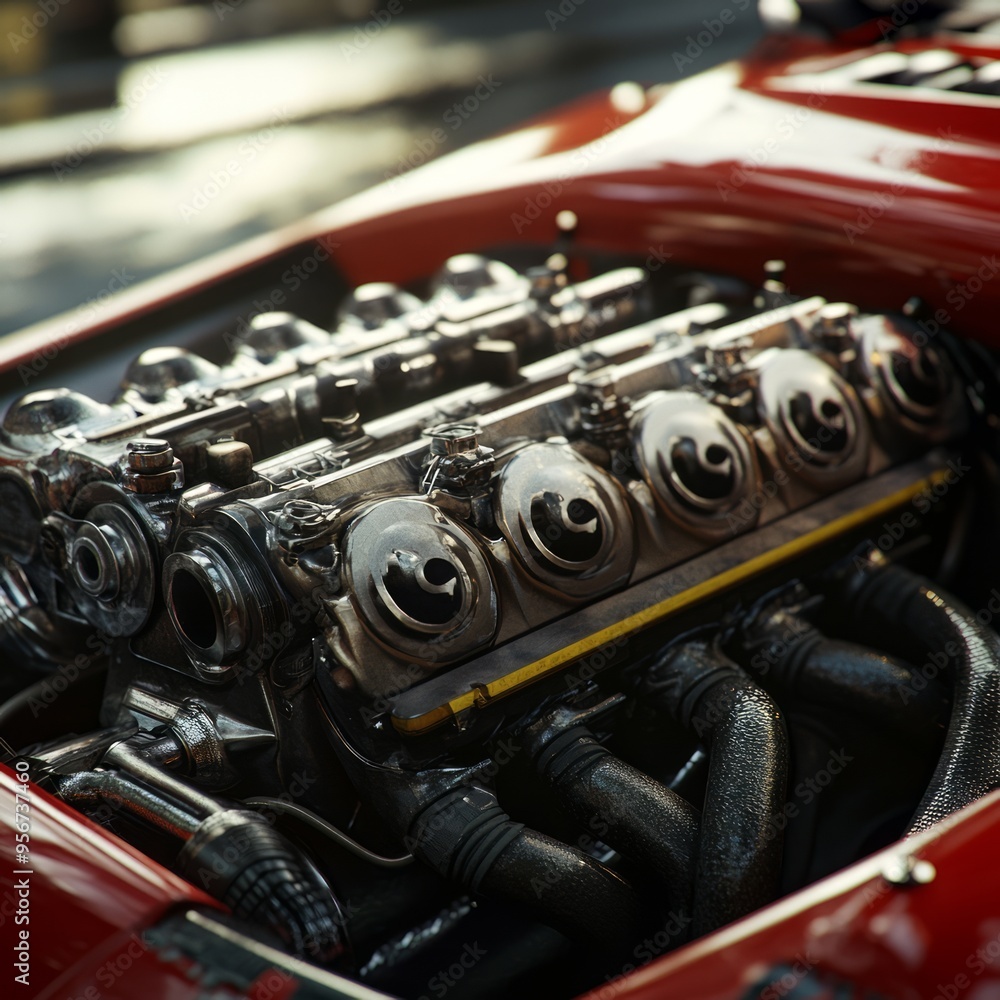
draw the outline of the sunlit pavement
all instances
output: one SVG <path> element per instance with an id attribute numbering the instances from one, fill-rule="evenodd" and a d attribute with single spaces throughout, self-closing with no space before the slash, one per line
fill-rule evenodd
<path id="1" fill-rule="evenodd" d="M 687 38 L 719 11 L 703 3 L 633 0 L 612 4 L 599 0 L 487 5 L 422 12 L 419 4 L 398 0 L 352 25 L 134 58 L 110 79 L 118 91 L 114 107 L 25 121 L 0 130 L 0 334 L 21 327 L 288 222 L 441 153 L 507 127 L 579 95 L 626 80 L 654 83 L 697 72 L 746 50 L 761 30 L 751 4 L 731 0 L 736 19 L 695 59 L 686 58 Z M 215 31 L 207 38 L 224 37 L 227 9 L 236 17 L 238 0 L 198 8 L 190 25 L 153 24 L 155 30 Z M 142 31 L 126 25 L 125 45 L 142 49 Z M 104 64 L 84 75 L 99 90 Z"/>

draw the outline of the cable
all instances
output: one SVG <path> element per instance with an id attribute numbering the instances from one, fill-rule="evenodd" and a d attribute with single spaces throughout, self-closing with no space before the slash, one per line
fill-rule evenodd
<path id="1" fill-rule="evenodd" d="M 378 866 L 391 869 L 405 867 L 413 863 L 415 859 L 411 853 L 398 857 L 386 857 L 371 851 L 319 816 L 306 808 L 281 799 L 268 797 L 257 797 L 245 800 L 244 805 L 254 808 L 266 808 L 296 817 L 360 858 Z"/>

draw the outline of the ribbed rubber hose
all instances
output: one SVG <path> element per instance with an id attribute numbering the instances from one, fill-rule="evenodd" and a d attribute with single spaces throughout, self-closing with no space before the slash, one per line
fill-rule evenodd
<path id="1" fill-rule="evenodd" d="M 647 865 L 660 877 L 666 887 L 666 907 L 681 917 L 690 914 L 699 828 L 699 811 L 675 792 L 613 755 L 584 726 L 576 726 L 561 733 L 538 748 L 532 748 L 537 770 L 572 812 L 593 834 L 634 860 Z"/>
<path id="2" fill-rule="evenodd" d="M 773 820 L 784 808 L 788 766 L 788 743 L 783 716 L 769 696 L 720 650 L 701 641 L 666 649 L 640 683 L 639 695 L 665 711 L 707 746 L 709 757 L 708 782 L 701 822 L 694 891 L 693 932 L 695 937 L 721 927 L 772 901 L 778 892 L 782 857 L 782 834 Z"/>
<path id="3" fill-rule="evenodd" d="M 987 626 L 979 623 L 971 610 L 930 581 L 902 567 L 874 565 L 839 583 L 837 590 L 847 610 L 864 629 L 887 635 L 898 635 L 903 642 L 915 643 L 923 652 L 921 674 L 932 677 L 942 670 L 953 684 L 952 709 L 943 751 L 930 783 L 910 823 L 908 833 L 920 832 L 1000 786 L 1000 637 Z"/>
<path id="4" fill-rule="evenodd" d="M 329 964 L 342 957 L 347 947 L 344 915 L 335 897 L 306 864 L 300 852 L 257 813 L 233 809 L 217 813 L 202 822 L 181 851 L 178 861 L 181 872 L 192 882 L 226 904 L 237 917 L 267 928 L 280 938 L 294 955 Z"/>
<path id="5" fill-rule="evenodd" d="M 501 808 L 491 790 L 472 785 L 452 791 L 425 808 L 413 823 L 407 841 L 412 852 L 445 877 L 453 879 L 473 891 L 524 906 L 539 919 L 574 939 L 586 941 L 604 950 L 632 947 L 639 929 L 640 910 L 637 897 L 628 882 L 581 850 L 561 843 L 514 822 Z"/>
<path id="6" fill-rule="evenodd" d="M 910 665 L 894 657 L 855 643 L 827 637 L 805 620 L 789 612 L 780 611 L 758 620 L 749 630 L 748 651 L 757 650 L 750 660 L 751 671 L 768 690 L 784 692 L 816 703 L 873 719 L 889 729 L 925 736 L 948 716 L 948 692 L 946 687 L 934 678 L 925 678 Z"/>

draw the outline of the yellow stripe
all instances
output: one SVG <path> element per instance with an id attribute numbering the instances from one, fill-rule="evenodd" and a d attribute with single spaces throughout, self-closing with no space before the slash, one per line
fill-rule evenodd
<path id="1" fill-rule="evenodd" d="M 945 479 L 946 472 L 941 470 L 901 490 L 710 578 L 680 593 L 667 598 L 540 659 L 515 670 L 504 676 L 460 695 L 417 718 L 392 718 L 395 728 L 405 734 L 413 735 L 425 732 L 463 711 L 511 693 L 550 674 L 571 662 L 624 635 L 639 631 L 697 603 L 704 599 L 724 592 L 752 577 L 782 564 L 904 504 Z"/>

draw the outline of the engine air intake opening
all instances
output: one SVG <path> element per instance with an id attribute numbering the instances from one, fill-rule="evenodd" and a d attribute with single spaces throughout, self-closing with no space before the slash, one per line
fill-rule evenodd
<path id="1" fill-rule="evenodd" d="M 596 507 L 584 498 L 574 498 L 561 510 L 562 498 L 555 494 L 547 493 L 532 500 L 530 511 L 532 525 L 545 550 L 559 559 L 569 563 L 587 563 L 597 557 L 601 550 L 604 538 L 600 515 Z"/>
<path id="2" fill-rule="evenodd" d="M 93 585 L 98 583 L 102 575 L 102 567 L 96 554 L 90 546 L 81 544 L 77 548 L 75 556 L 77 574 L 82 580 Z"/>
<path id="3" fill-rule="evenodd" d="M 383 578 L 388 595 L 399 610 L 410 619 L 428 626 L 438 626 L 448 624 L 461 611 L 463 595 L 457 568 L 446 559 L 432 558 L 421 564 L 398 558 L 391 559 Z"/>
<path id="4" fill-rule="evenodd" d="M 188 570 L 178 569 L 173 574 L 170 582 L 168 598 L 171 616 L 178 631 L 192 644 L 207 651 L 215 645 L 219 632 L 219 624 L 214 597 L 202 581 Z"/>
<path id="5" fill-rule="evenodd" d="M 684 438 L 675 444 L 670 453 L 670 459 L 677 476 L 683 485 L 696 496 L 708 500 L 723 500 L 730 496 L 735 488 L 735 474 L 733 457 L 727 449 L 719 444 L 712 444 L 705 450 L 704 463 L 699 455 L 696 442 L 690 438 Z M 660 474 L 668 484 L 671 479 L 670 470 L 659 454 Z"/>

